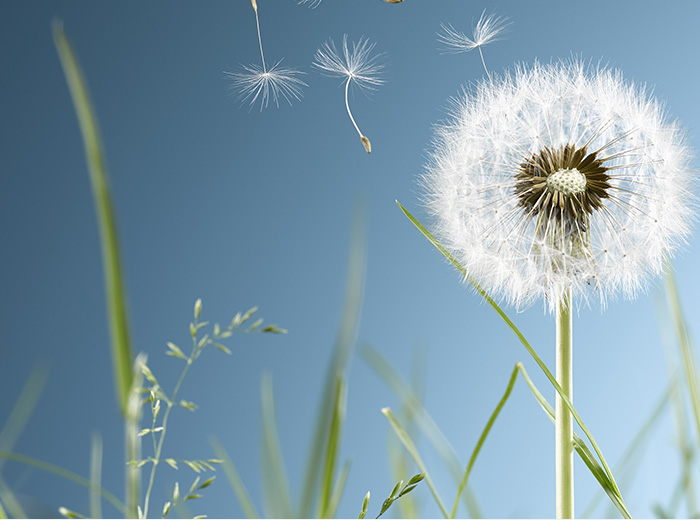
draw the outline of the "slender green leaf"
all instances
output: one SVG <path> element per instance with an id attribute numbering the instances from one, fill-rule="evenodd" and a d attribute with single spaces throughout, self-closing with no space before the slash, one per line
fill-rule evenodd
<path id="1" fill-rule="evenodd" d="M 506 314 L 474 279 L 467 273 L 465 269 L 450 252 L 443 247 L 441 243 L 397 201 L 399 207 L 409 219 L 421 232 L 448 260 L 465 278 L 482 297 L 499 315 L 514 333 L 543 372 L 575 419 L 589 440 L 595 451 L 616 494 L 621 497 L 621 494 L 610 469 L 603 455 L 591 433 L 585 425 L 569 398 L 558 383 L 550 371 L 524 336 Z"/>
<path id="2" fill-rule="evenodd" d="M 466 470 L 458 488 L 450 518 L 455 518 L 459 502 L 460 496 L 466 485 L 473 466 L 484 442 L 501 410 L 502 409 L 511 393 L 518 375 L 519 364 L 517 364 L 512 373 L 505 392 L 488 421 L 482 433 L 479 438 L 468 463 Z"/>
<path id="3" fill-rule="evenodd" d="M 224 471 L 247 518 L 252 519 L 261 517 L 256 509 L 244 484 L 237 470 L 227 452 L 221 443 L 216 439 L 212 439 L 210 443 L 223 467 Z"/>
<path id="4" fill-rule="evenodd" d="M 320 501 L 320 518 L 328 518 L 332 516 L 330 505 L 336 462 L 340 445 L 345 416 L 346 402 L 346 384 L 343 376 L 339 375 L 337 379 L 332 419 L 328 437 L 326 444 L 324 468 L 321 480 Z"/>
<path id="5" fill-rule="evenodd" d="M 412 457 L 416 464 L 425 475 L 426 482 L 430 490 L 444 517 L 449 518 L 448 513 L 442 501 L 439 496 L 430 476 L 413 442 L 403 427 L 398 420 L 393 414 L 389 408 L 383 408 L 382 412 L 389 422 L 396 434 Z"/>
<path id="6" fill-rule="evenodd" d="M 132 379 L 132 359 L 125 287 L 123 278 L 115 214 L 111 197 L 106 162 L 95 112 L 93 108 L 83 74 L 75 54 L 64 32 L 62 23 L 54 20 L 53 27 L 54 40 L 71 94 L 81 130 L 98 220 L 102 250 L 108 320 L 110 325 L 112 358 L 118 403 L 123 414 L 126 413 L 127 401 Z"/>
<path id="7" fill-rule="evenodd" d="M 355 211 L 351 236 L 344 305 L 338 334 L 322 391 L 322 400 L 317 412 L 313 436 L 310 443 L 303 483 L 298 515 L 303 518 L 309 518 L 312 513 L 314 500 L 323 465 L 322 457 L 323 451 L 318 449 L 328 437 L 334 404 L 334 390 L 338 375 L 347 373 L 359 326 L 365 283 L 367 247 L 366 216 L 366 208 L 358 204 Z"/>
<path id="8" fill-rule="evenodd" d="M 262 400 L 263 436 L 262 447 L 264 464 L 263 464 L 266 499 L 270 516 L 277 518 L 292 518 L 294 514 L 288 480 L 279 442 L 278 430 L 276 423 L 272 384 L 272 376 L 267 373 L 263 375 L 261 388 Z"/>
<path id="9" fill-rule="evenodd" d="M 90 514 L 91 518 L 102 518 L 101 497 L 97 490 L 101 489 L 102 462 L 103 454 L 103 446 L 101 433 L 96 432 L 91 435 L 90 475 L 90 480 L 91 486 L 89 491 L 90 507 Z"/>
<path id="10" fill-rule="evenodd" d="M 55 474 L 87 488 L 92 489 L 92 483 L 87 479 L 81 476 L 59 466 L 25 455 L 4 450 L 0 450 L 0 458 L 12 460 Z M 103 488 L 95 489 L 96 493 L 97 492 L 123 514 L 126 514 L 126 507 L 111 493 Z"/>
<path id="11" fill-rule="evenodd" d="M 327 509 L 329 518 L 333 518 L 336 517 L 336 513 L 345 488 L 351 465 L 349 460 L 344 463 L 344 464 L 338 478 L 335 483 L 329 504 Z"/>

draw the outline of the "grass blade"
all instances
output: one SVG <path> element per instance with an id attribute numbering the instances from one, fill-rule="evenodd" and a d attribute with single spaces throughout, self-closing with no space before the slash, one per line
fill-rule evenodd
<path id="1" fill-rule="evenodd" d="M 132 379 L 132 360 L 126 304 L 125 286 L 123 279 L 115 217 L 109 185 L 107 167 L 95 112 L 90 99 L 86 82 L 76 56 L 66 36 L 61 21 L 53 21 L 53 36 L 72 98 L 82 135 L 99 227 L 104 270 L 107 311 L 110 327 L 112 356 L 117 398 L 121 412 L 126 413 L 127 401 Z"/>
<path id="2" fill-rule="evenodd" d="M 276 518 L 292 518 L 294 514 L 286 471 L 279 443 L 278 431 L 276 424 L 272 382 L 271 374 L 263 374 L 261 390 L 262 398 L 263 440 L 263 461 L 264 479 L 268 510 L 269 515 Z"/>
<path id="3" fill-rule="evenodd" d="M 91 437 L 90 475 L 90 480 L 91 484 L 89 496 L 90 504 L 90 514 L 91 518 L 102 518 L 101 498 L 99 492 L 95 491 L 101 488 L 102 461 L 103 453 L 103 449 L 102 436 L 96 431 Z"/>
<path id="4" fill-rule="evenodd" d="M 328 518 L 335 518 L 337 509 L 341 498 L 344 491 L 346 482 L 348 477 L 351 465 L 349 460 L 345 462 L 334 487 L 328 507 Z"/>
<path id="5" fill-rule="evenodd" d="M 457 453 L 430 415 L 410 385 L 381 354 L 378 350 L 370 345 L 364 345 L 360 352 L 365 361 L 369 364 L 400 399 L 404 406 L 411 409 L 421 430 L 436 450 L 447 467 L 457 486 L 462 476 L 462 467 Z M 472 518 L 479 518 L 483 516 L 479 506 L 468 485 L 465 495 L 465 503 Z"/>
<path id="6" fill-rule="evenodd" d="M 347 373 L 358 331 L 364 293 L 367 249 L 366 210 L 361 204 L 355 208 L 351 238 L 344 304 L 341 323 L 322 393 L 323 398 L 318 410 L 314 432 L 308 452 L 307 465 L 305 470 L 298 515 L 302 518 L 309 518 L 312 514 L 314 498 L 316 495 L 323 464 L 322 458 L 323 450 L 318 449 L 328 437 L 334 404 L 334 390 L 338 375 Z"/>
<path id="7" fill-rule="evenodd" d="M 253 503 L 251 498 L 239 474 L 228 453 L 218 439 L 212 439 L 210 442 L 217 458 L 223 460 L 222 466 L 244 512 L 247 518 L 251 519 L 256 518 L 261 518 Z"/>
<path id="8" fill-rule="evenodd" d="M 423 474 L 424 472 L 426 482 L 434 498 L 444 517 L 448 519 L 448 514 L 446 509 L 436 490 L 428 472 L 414 444 L 406 431 L 394 415 L 389 408 L 383 408 L 382 412 L 389 422 L 397 436 L 401 441 Z"/>
<path id="9" fill-rule="evenodd" d="M 516 364 L 511 376 L 505 392 L 488 421 L 482 433 L 479 438 L 468 463 L 466 470 L 458 488 L 450 518 L 455 518 L 460 497 L 466 485 L 473 466 L 484 442 L 501 410 L 505 404 L 511 393 L 517 378 L 520 364 Z"/>
<path id="10" fill-rule="evenodd" d="M 4 450 L 0 450 L 0 459 L 8 459 L 40 469 L 57 475 L 89 489 L 93 489 L 93 485 L 89 480 L 79 475 L 59 466 L 33 457 Z M 123 514 L 127 515 L 126 507 L 119 500 L 115 495 L 103 488 L 94 489 L 94 490 Z"/>
<path id="11" fill-rule="evenodd" d="M 339 449 L 345 417 L 346 403 L 346 391 L 347 387 L 344 377 L 338 375 L 335 391 L 334 409 L 328 438 L 326 444 L 326 450 L 324 468 L 321 480 L 320 501 L 320 518 L 328 518 L 332 516 L 330 508 L 331 497 L 333 489 L 333 481 L 335 470 L 335 466 Z"/>
<path id="12" fill-rule="evenodd" d="M 545 364 L 524 336 L 507 315 L 495 302 L 478 283 L 469 276 L 464 268 L 449 251 L 445 249 L 440 242 L 397 201 L 398 205 L 407 217 L 421 232 L 448 260 L 465 278 L 484 299 L 497 313 L 514 333 L 550 382 L 591 443 L 600 461 L 616 495 L 622 500 L 620 490 L 616 483 L 608 464 L 591 433 L 585 425 L 570 400 Z"/>

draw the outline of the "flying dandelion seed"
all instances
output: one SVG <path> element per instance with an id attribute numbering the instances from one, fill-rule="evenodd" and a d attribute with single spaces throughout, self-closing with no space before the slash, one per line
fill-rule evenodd
<path id="1" fill-rule="evenodd" d="M 231 87 L 243 102 L 249 100 L 252 107 L 259 99 L 261 110 L 266 107 L 271 99 L 278 106 L 281 98 L 291 104 L 293 100 L 301 100 L 302 88 L 308 85 L 297 76 L 304 74 L 294 69 L 280 67 L 281 59 L 267 71 L 257 65 L 242 66 L 243 72 L 225 72 L 233 81 Z"/>
<path id="2" fill-rule="evenodd" d="M 491 15 L 485 16 L 485 10 L 480 17 L 473 31 L 473 36 L 471 39 L 463 33 L 458 31 L 451 25 L 440 24 L 444 33 L 438 33 L 438 41 L 447 46 L 446 51 L 455 53 L 468 52 L 476 48 L 478 48 L 484 69 L 489 76 L 489 72 L 485 63 L 481 47 L 490 43 L 501 39 L 499 36 L 511 25 L 506 17 Z"/>
<path id="3" fill-rule="evenodd" d="M 263 50 L 258 11 L 257 0 L 251 0 L 251 4 L 254 10 L 261 58 L 261 66 L 253 64 L 247 66 L 243 65 L 243 71 L 235 72 L 223 72 L 233 79 L 231 88 L 243 102 L 250 100 L 251 108 L 259 99 L 261 111 L 268 106 L 270 99 L 279 107 L 279 102 L 282 98 L 292 105 L 292 100 L 299 100 L 303 94 L 302 88 L 308 86 L 300 77 L 305 73 L 291 68 L 280 67 L 281 59 L 268 69 L 266 63 Z"/>
<path id="4" fill-rule="evenodd" d="M 350 110 L 348 98 L 350 85 L 355 85 L 362 91 L 367 93 L 382 85 L 384 81 L 379 77 L 384 66 L 378 63 L 379 55 L 371 55 L 376 43 L 370 43 L 368 39 L 361 37 L 359 41 L 352 43 L 352 49 L 348 47 L 347 35 L 344 35 L 340 52 L 331 38 L 317 50 L 313 64 L 329 76 L 345 78 L 345 103 L 348 114 L 367 152 L 371 154 L 371 144 L 369 140 L 360 130 Z"/>
<path id="5" fill-rule="evenodd" d="M 320 5 L 322 1 L 323 0 L 299 0 L 298 3 L 300 5 L 307 5 L 311 8 L 314 9 Z"/>
<path id="6" fill-rule="evenodd" d="M 428 208 L 435 217 L 438 235 L 473 277 L 490 291 L 520 308 L 543 296 L 552 310 L 568 291 L 587 303 L 595 293 L 603 305 L 608 297 L 619 293 L 632 298 L 645 286 L 645 280 L 660 272 L 665 251 L 672 251 L 689 233 L 692 207 L 690 157 L 683 134 L 676 123 L 665 122 L 661 105 L 642 88 L 624 82 L 619 72 L 588 67 L 578 61 L 516 69 L 515 73 L 476 85 L 475 92 L 456 101 L 453 121 L 438 128 L 432 160 L 423 178 Z"/>

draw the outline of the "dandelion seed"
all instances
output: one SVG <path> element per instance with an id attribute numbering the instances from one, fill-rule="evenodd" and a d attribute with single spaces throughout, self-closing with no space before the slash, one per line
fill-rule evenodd
<path id="1" fill-rule="evenodd" d="M 665 253 L 675 250 L 689 233 L 692 211 L 690 155 L 678 124 L 665 121 L 661 105 L 642 88 L 623 81 L 620 72 L 589 67 L 577 61 L 515 69 L 515 73 L 476 85 L 475 91 L 455 101 L 454 120 L 438 128 L 432 160 L 423 178 L 427 205 L 436 220 L 436 233 L 466 269 L 488 291 L 521 308 L 543 296 L 552 311 L 570 291 L 578 301 L 588 303 L 594 293 L 603 305 L 607 298 L 619 294 L 632 298 L 644 287 L 647 279 L 660 272 Z"/>
<path id="2" fill-rule="evenodd" d="M 233 81 L 231 87 L 243 102 L 250 100 L 251 107 L 260 99 L 261 112 L 266 107 L 271 99 L 277 107 L 281 98 L 291 104 L 293 100 L 300 100 L 303 94 L 302 89 L 308 85 L 299 78 L 304 73 L 293 69 L 280 67 L 281 59 L 268 70 L 265 70 L 259 66 L 254 64 L 242 67 L 244 71 L 236 72 L 225 72 Z"/>
<path id="3" fill-rule="evenodd" d="M 308 4 L 310 8 L 314 9 L 320 5 L 322 1 L 323 0 L 299 0 L 297 4 L 302 5 Z"/>
<path id="4" fill-rule="evenodd" d="M 281 59 L 274 64 L 271 68 L 267 68 L 263 50 L 258 11 L 257 0 L 251 0 L 251 4 L 254 10 L 261 58 L 261 66 L 253 64 L 247 66 L 243 65 L 243 71 L 235 72 L 223 72 L 234 80 L 230 88 L 238 93 L 238 97 L 244 102 L 250 100 L 251 107 L 260 99 L 260 111 L 268 106 L 270 99 L 279 107 L 279 100 L 284 98 L 290 105 L 293 99 L 300 100 L 302 94 L 302 88 L 308 85 L 298 77 L 305 74 L 295 69 L 280 67 Z"/>
<path id="5" fill-rule="evenodd" d="M 446 51 L 455 53 L 468 52 L 478 47 L 484 69 L 490 78 L 490 75 L 485 63 L 481 47 L 487 44 L 500 39 L 499 36 L 511 25 L 506 17 L 491 15 L 485 16 L 485 10 L 480 17 L 474 30 L 472 38 L 470 38 L 463 33 L 454 29 L 452 25 L 440 24 L 444 33 L 438 33 L 438 41 L 447 46 Z"/>
<path id="6" fill-rule="evenodd" d="M 379 77 L 384 66 L 378 63 L 379 55 L 371 55 L 376 43 L 370 43 L 368 39 L 361 37 L 357 43 L 353 42 L 351 50 L 348 45 L 347 35 L 344 35 L 340 52 L 331 38 L 317 50 L 313 64 L 329 76 L 345 78 L 345 103 L 348 114 L 367 152 L 371 154 L 371 145 L 369 140 L 360 130 L 350 110 L 348 98 L 350 85 L 355 85 L 362 91 L 367 93 L 382 85 L 384 81 Z"/>

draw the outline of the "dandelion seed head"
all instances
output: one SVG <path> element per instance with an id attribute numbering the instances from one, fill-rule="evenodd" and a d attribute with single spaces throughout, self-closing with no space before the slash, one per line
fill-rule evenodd
<path id="1" fill-rule="evenodd" d="M 280 67 L 282 59 L 266 70 L 261 66 L 254 64 L 242 66 L 243 71 L 229 72 L 223 72 L 232 79 L 231 89 L 243 103 L 249 101 L 251 107 L 259 101 L 261 111 L 266 108 L 271 100 L 279 107 L 279 102 L 281 98 L 291 104 L 293 100 L 300 100 L 303 94 L 302 89 L 308 85 L 300 77 L 305 73 L 291 68 Z"/>
<path id="2" fill-rule="evenodd" d="M 343 35 L 340 51 L 332 39 L 325 41 L 316 52 L 313 65 L 329 76 L 345 78 L 350 83 L 356 85 L 363 91 L 371 91 L 382 85 L 384 81 L 381 76 L 384 65 L 378 62 L 381 55 L 372 53 L 376 44 L 363 37 L 349 46 L 347 35 Z"/>
<path id="3" fill-rule="evenodd" d="M 441 24 L 442 32 L 438 34 L 438 41 L 446 46 L 446 52 L 468 52 L 476 48 L 500 39 L 500 35 L 511 25 L 506 17 L 491 14 L 486 17 L 485 10 L 480 17 L 474 29 L 472 38 L 457 30 L 450 24 Z"/>
<path id="4" fill-rule="evenodd" d="M 695 199 L 691 192 L 694 176 L 684 134 L 676 122 L 667 122 L 661 105 L 642 88 L 624 81 L 620 72 L 588 66 L 577 60 L 546 65 L 538 64 L 478 84 L 453 102 L 453 118 L 437 127 L 431 159 L 422 178 L 426 205 L 435 222 L 435 234 L 488 292 L 522 309 L 542 296 L 551 312 L 569 288 L 578 304 L 599 300 L 603 306 L 608 298 L 620 295 L 631 298 L 646 287 L 648 279 L 660 272 L 664 255 L 677 249 L 689 236 Z"/>
<path id="5" fill-rule="evenodd" d="M 323 0 L 299 0 L 298 3 L 300 5 L 307 5 L 311 8 L 314 9 L 320 5 L 322 1 Z"/>

